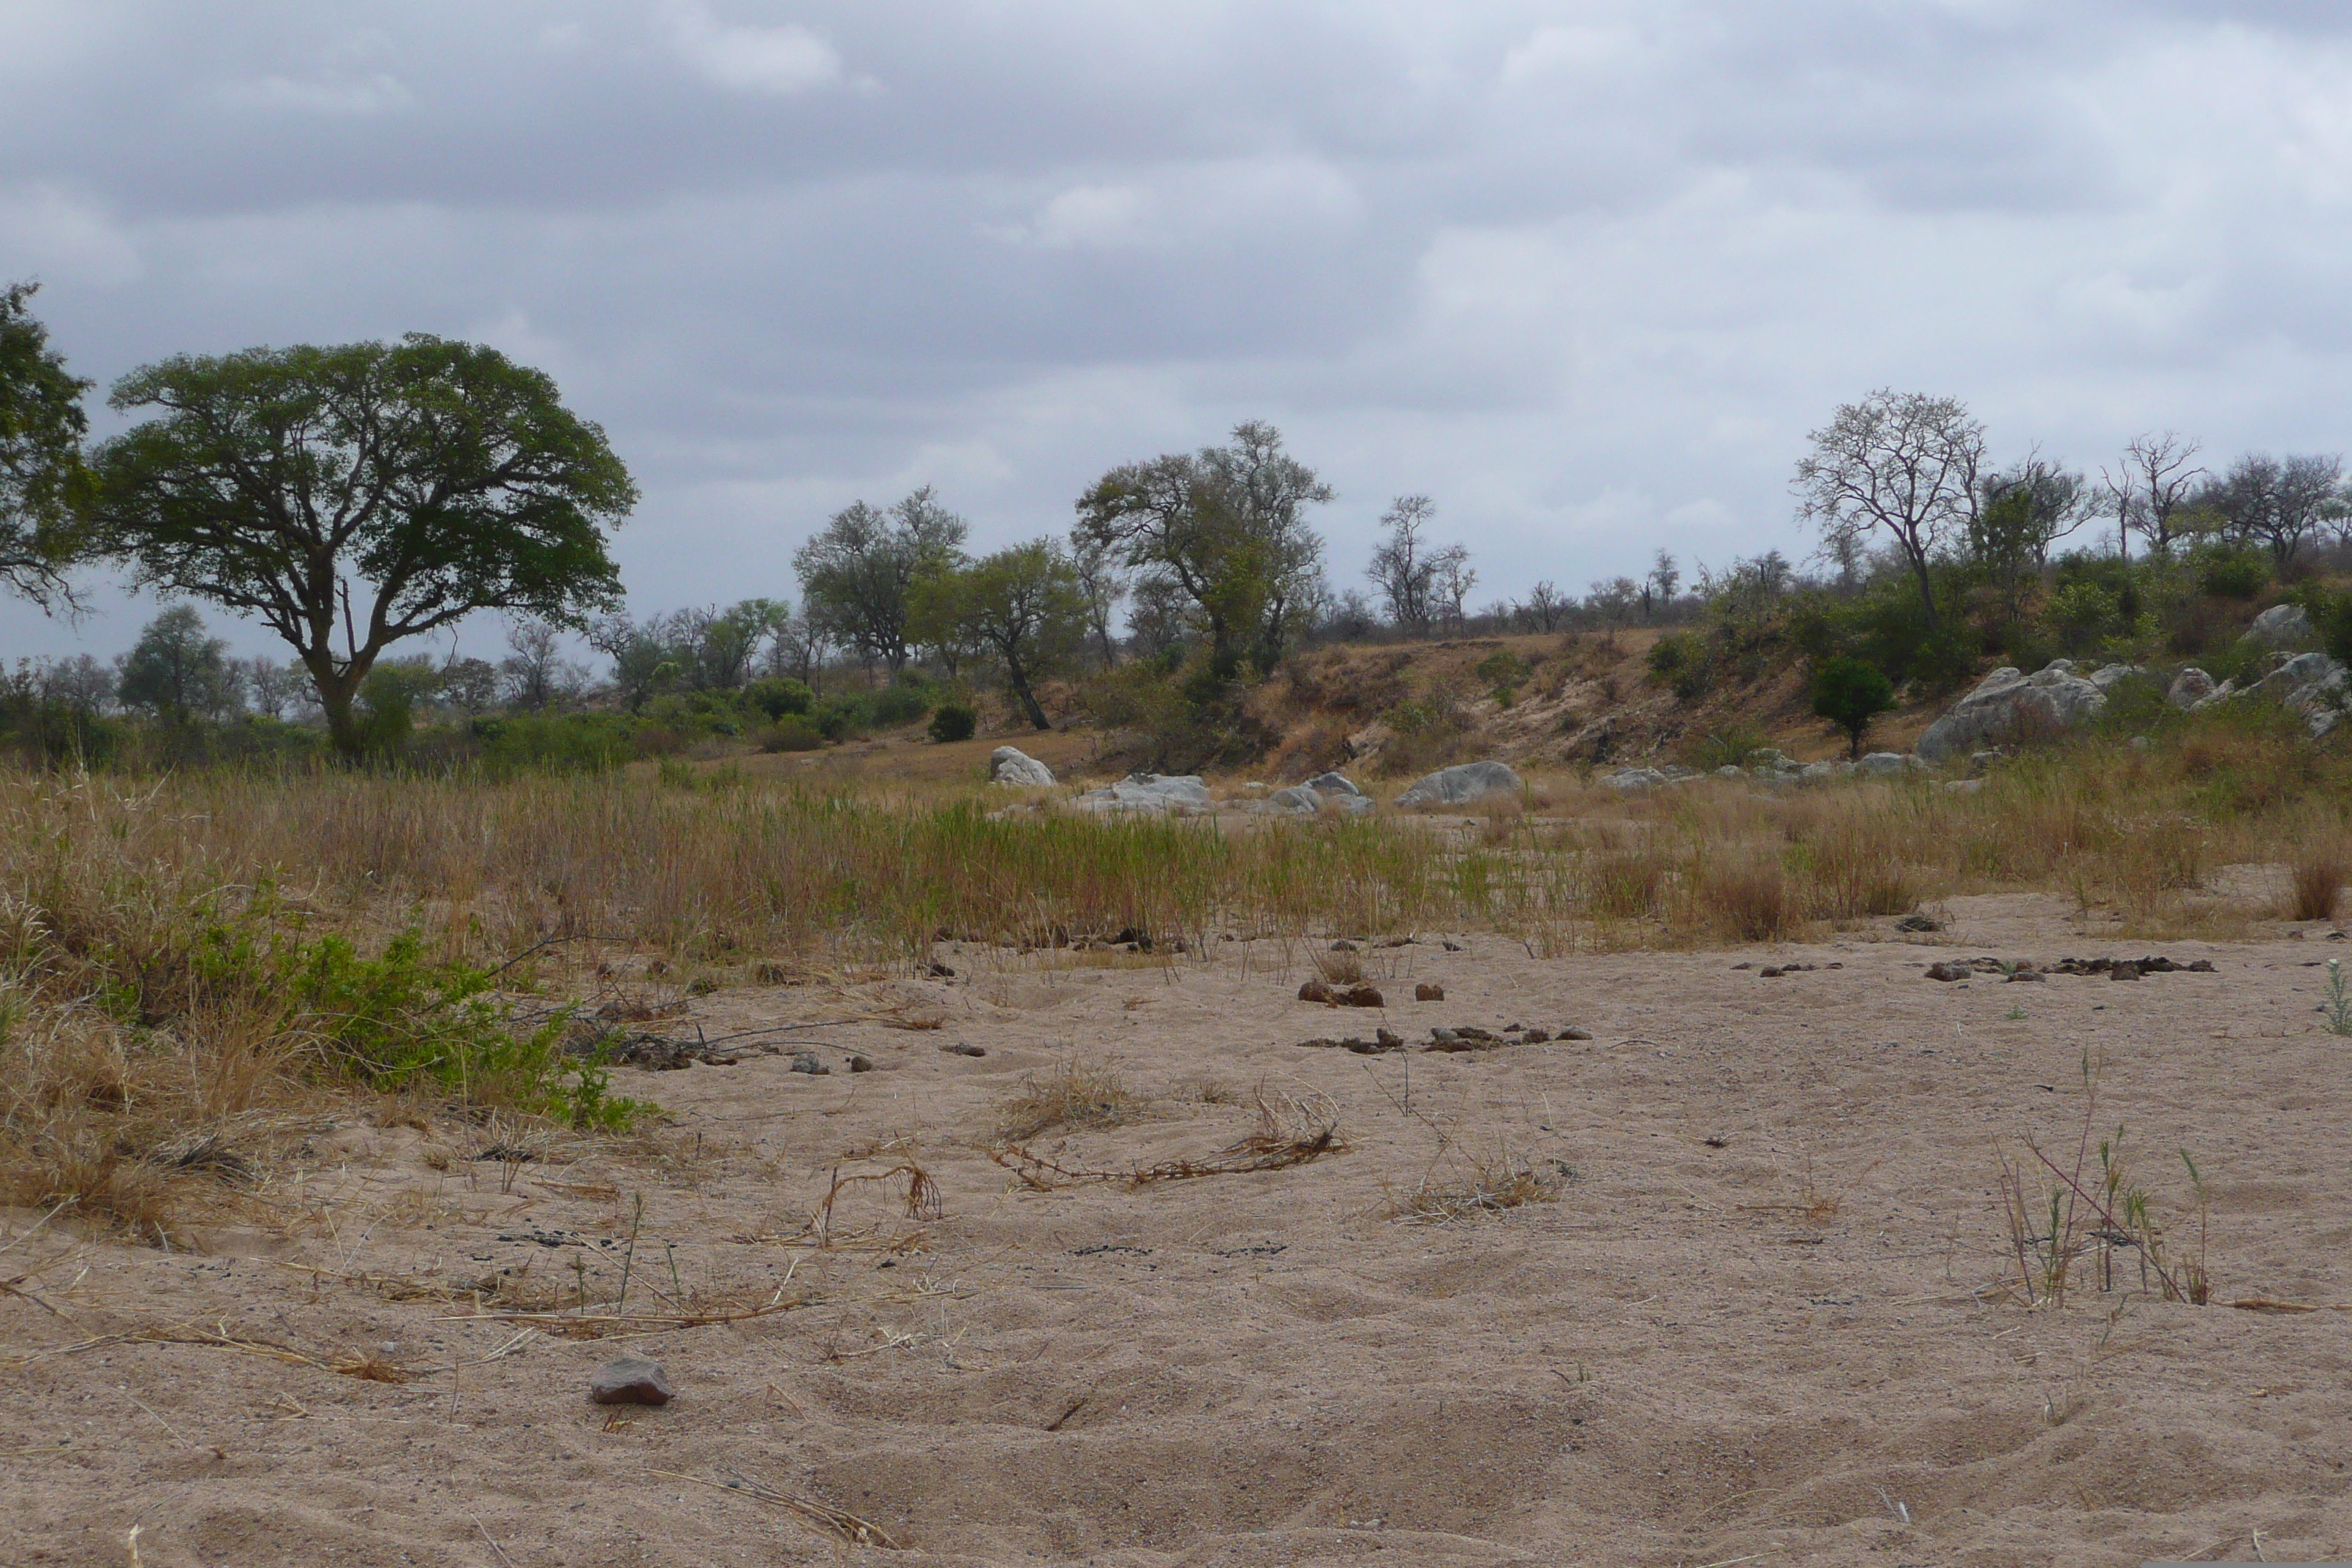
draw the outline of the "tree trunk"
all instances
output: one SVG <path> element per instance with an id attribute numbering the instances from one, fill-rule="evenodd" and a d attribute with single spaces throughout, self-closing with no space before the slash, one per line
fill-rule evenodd
<path id="1" fill-rule="evenodd" d="M 322 658 L 315 664 L 306 656 L 303 662 L 310 674 L 326 719 L 331 742 L 337 754 L 345 761 L 357 761 L 364 755 L 365 745 L 353 711 L 355 700 L 371 662 L 355 664 L 338 674 Z"/>
<path id="2" fill-rule="evenodd" d="M 1051 731 L 1051 723 L 1033 690 L 1025 671 L 1019 661 L 1008 655 L 1006 658 L 1007 681 L 1024 714 L 1037 731 Z"/>
<path id="3" fill-rule="evenodd" d="M 1940 618 L 1934 600 L 1929 567 L 1924 551 L 1906 547 L 1906 552 L 1909 556 L 1922 596 L 1925 617 L 1931 631 L 1940 630 Z"/>

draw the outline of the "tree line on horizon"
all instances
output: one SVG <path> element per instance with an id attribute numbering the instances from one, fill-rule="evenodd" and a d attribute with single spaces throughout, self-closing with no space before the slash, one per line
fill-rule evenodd
<path id="1" fill-rule="evenodd" d="M 201 600 L 261 622 L 289 645 L 289 660 L 231 659 L 189 603 L 172 603 L 110 666 L 87 656 L 19 668 L 16 687 L 82 710 L 120 707 L 175 720 L 316 715 L 339 754 L 364 755 L 394 716 L 427 702 L 466 714 L 577 706 L 593 689 L 630 713 L 670 693 L 740 693 L 762 681 L 769 717 L 806 712 L 829 672 L 856 669 L 870 688 L 933 678 L 960 691 L 986 680 L 1029 725 L 1049 727 L 1041 682 L 1091 672 L 1110 712 L 1175 711 L 1211 731 L 1237 721 L 1244 690 L 1312 643 L 1683 623 L 1801 586 L 1853 598 L 1906 579 L 1917 643 L 1941 647 L 1937 658 L 1878 658 L 1896 677 L 1963 662 L 1988 641 L 1972 593 L 2020 614 L 2071 534 L 2112 524 L 2116 562 L 2155 562 L 2259 550 L 2274 577 L 2352 528 L 2352 501 L 2338 457 L 2244 455 L 2216 473 L 2197 466 L 2198 444 L 2170 432 L 2138 437 L 2095 480 L 2039 452 L 1996 469 L 1983 427 L 1958 400 L 1883 390 L 1836 410 L 1795 468 L 1796 515 L 1818 532 L 1822 574 L 1806 578 L 1777 550 L 1685 578 L 1664 549 L 1645 576 L 1598 580 L 1580 597 L 1541 581 L 1519 599 L 1470 606 L 1477 575 L 1465 544 L 1441 542 L 1430 497 L 1402 495 L 1385 511 L 1361 588 L 1333 589 L 1310 512 L 1334 494 L 1266 423 L 1240 424 L 1225 443 L 1113 468 L 1076 500 L 1072 531 L 972 556 L 968 525 L 928 486 L 887 507 L 858 500 L 833 514 L 794 554 L 801 604 L 768 597 L 632 619 L 605 540 L 635 505 L 636 487 L 600 428 L 565 409 L 551 379 L 488 348 L 431 338 L 171 358 L 132 372 L 110 389 L 109 405 L 143 420 L 90 449 L 80 381 L 50 347 L 24 284 L 0 289 L 0 583 L 49 610 L 76 604 L 70 573 L 92 561 L 127 566 L 135 585 L 168 600 Z M 505 659 L 404 658 L 393 649 L 484 611 L 509 616 Z M 610 665 L 602 685 L 563 654 L 562 633 L 582 634 Z"/>

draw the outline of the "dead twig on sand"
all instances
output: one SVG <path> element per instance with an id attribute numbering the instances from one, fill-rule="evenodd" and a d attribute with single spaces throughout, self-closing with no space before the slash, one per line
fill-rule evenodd
<path id="1" fill-rule="evenodd" d="M 782 1289 L 763 1305 L 704 1312 L 686 1311 L 577 1314 L 557 1311 L 489 1311 L 446 1316 L 434 1321 L 497 1322 L 530 1326 L 560 1338 L 595 1339 L 619 1335 L 649 1333 L 741 1322 L 787 1312 L 814 1304 L 814 1296 L 796 1296 L 787 1300 Z"/>
<path id="2" fill-rule="evenodd" d="M 785 1508 L 803 1520 L 854 1545 L 876 1546 L 890 1550 L 906 1550 L 908 1544 L 872 1521 L 829 1505 L 788 1494 L 733 1471 L 725 1482 L 691 1475 L 656 1469 L 649 1473 L 740 1493 Z"/>
<path id="3" fill-rule="evenodd" d="M 1066 1165 L 1014 1144 L 989 1150 L 990 1158 L 1035 1189 L 1096 1182 L 1118 1182 L 1135 1188 L 1159 1182 L 1286 1169 L 1348 1148 L 1328 1102 L 1288 1099 L 1279 1114 L 1262 1092 L 1258 1096 L 1259 1127 L 1244 1139 L 1203 1157 L 1181 1159 L 1123 1171 L 1095 1171 Z"/>

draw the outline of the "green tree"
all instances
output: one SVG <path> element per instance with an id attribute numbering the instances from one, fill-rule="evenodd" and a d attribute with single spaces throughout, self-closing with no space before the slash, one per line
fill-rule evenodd
<path id="1" fill-rule="evenodd" d="M 619 602 L 618 570 L 606 552 L 604 529 L 626 517 L 638 492 L 599 427 L 565 409 L 551 379 L 490 349 L 413 333 L 398 342 L 252 350 L 216 358 L 181 356 L 133 372 L 112 389 L 111 406 L 158 414 L 98 449 L 98 512 L 110 551 L 132 563 L 142 584 L 208 600 L 257 617 L 292 647 L 315 684 L 336 750 L 353 757 L 368 749 L 353 702 L 384 648 L 488 608 L 527 614 L 566 627 Z"/>
<path id="2" fill-rule="evenodd" d="M 1851 758 L 1859 759 L 1862 738 L 1876 716 L 1895 707 L 1893 686 L 1885 673 L 1869 662 L 1849 656 L 1841 656 L 1826 661 L 1814 674 L 1811 693 L 1813 712 L 1848 734 Z"/>
<path id="3" fill-rule="evenodd" d="M 202 616 L 194 607 L 183 605 L 167 607 L 144 628 L 122 665 L 117 694 L 122 704 L 183 724 L 196 717 L 219 719 L 242 704 L 241 678 L 228 658 L 226 642 L 209 636 Z"/>
<path id="4" fill-rule="evenodd" d="M 938 503 L 930 487 L 924 487 L 885 511 L 860 500 L 837 513 L 795 553 L 794 565 L 803 587 L 803 616 L 818 623 L 834 639 L 883 662 L 893 678 L 904 668 L 915 640 L 908 635 L 909 593 L 920 579 L 961 565 L 967 524 Z"/>
<path id="5" fill-rule="evenodd" d="M 1060 668 L 1083 644 L 1088 626 L 1088 603 L 1076 565 L 1053 542 L 1041 540 L 998 552 L 964 569 L 934 580 L 919 596 L 924 640 L 934 641 L 949 628 L 933 623 L 932 616 L 952 621 L 962 635 L 990 650 L 1002 670 L 1008 691 L 1035 730 L 1052 727 L 1034 689 L 1035 682 Z"/>
<path id="6" fill-rule="evenodd" d="M 1312 470 L 1283 451 L 1280 433 L 1269 425 L 1252 421 L 1234 427 L 1231 444 L 1120 467 L 1104 476 L 1077 500 L 1079 536 L 1096 545 L 1116 547 L 1139 575 L 1138 600 L 1155 588 L 1171 589 L 1195 607 L 1209 637 L 1211 674 L 1222 680 L 1234 679 L 1246 659 L 1267 670 L 1282 657 L 1296 613 L 1315 599 L 1321 582 L 1322 540 L 1304 521 L 1305 508 L 1331 500 L 1334 492 Z"/>
<path id="7" fill-rule="evenodd" d="M 80 399 L 92 384 L 70 375 L 60 354 L 48 348 L 46 329 L 26 309 L 37 284 L 0 286 L 0 583 L 47 609 L 73 598 L 64 573 L 85 552 L 86 537 L 78 503 L 86 499 L 88 477 L 82 446 L 88 425 Z"/>

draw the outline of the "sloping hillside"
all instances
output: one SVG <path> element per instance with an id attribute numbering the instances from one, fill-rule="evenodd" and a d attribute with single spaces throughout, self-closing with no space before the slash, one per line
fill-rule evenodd
<path id="1" fill-rule="evenodd" d="M 1806 761 L 1843 754 L 1843 740 L 1811 713 L 1801 671 L 1786 666 L 1765 669 L 1751 680 L 1727 679 L 1698 699 L 1685 701 L 1651 673 L 1646 658 L 1661 633 L 1647 628 L 1617 632 L 1549 634 L 1412 644 L 1333 647 L 1301 655 L 1261 694 L 1262 713 L 1286 734 L 1275 761 L 1311 766 L 1351 763 L 1375 774 L 1402 775 L 1475 754 L 1554 768 L 1675 758 L 1713 738 L 1744 734 Z M 1874 746 L 1906 748 L 1941 709 L 1937 701 L 1917 700 L 1885 717 L 1871 733 Z"/>

